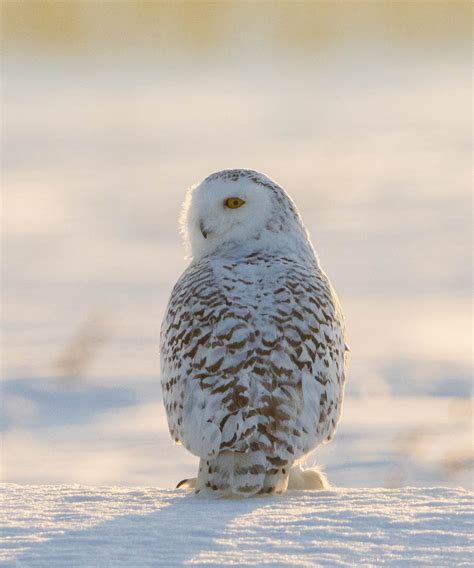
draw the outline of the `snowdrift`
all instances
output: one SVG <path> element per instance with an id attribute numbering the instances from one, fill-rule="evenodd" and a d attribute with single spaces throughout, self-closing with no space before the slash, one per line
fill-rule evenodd
<path id="1" fill-rule="evenodd" d="M 432 488 L 377 489 L 335 489 L 320 492 L 292 491 L 281 497 L 264 497 L 247 500 L 203 500 L 183 491 L 164 490 L 153 488 L 87 487 L 75 485 L 45 486 L 24 486 L 4 483 L 2 487 L 2 546 L 0 560 L 2 566 L 49 567 L 143 567 L 195 565 L 272 566 L 406 566 L 467 566 L 473 563 L 471 543 L 473 511 L 472 494 L 462 489 Z"/>

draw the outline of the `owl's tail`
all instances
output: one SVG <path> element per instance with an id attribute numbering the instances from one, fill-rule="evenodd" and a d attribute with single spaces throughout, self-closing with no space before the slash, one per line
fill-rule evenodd
<path id="1" fill-rule="evenodd" d="M 231 498 L 236 497 L 248 497 L 258 494 L 280 494 L 285 492 L 288 484 L 289 467 L 276 458 L 269 458 L 260 450 L 249 450 L 248 452 L 224 451 L 218 454 L 214 459 L 200 459 L 199 471 L 196 483 L 195 492 L 199 495 Z"/>

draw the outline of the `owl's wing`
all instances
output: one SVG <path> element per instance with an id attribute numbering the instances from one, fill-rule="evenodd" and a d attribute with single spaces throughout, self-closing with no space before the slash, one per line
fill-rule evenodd
<path id="1" fill-rule="evenodd" d="M 235 448 L 238 438 L 242 446 L 255 429 L 249 404 L 249 372 L 253 348 L 252 343 L 255 339 L 249 308 L 243 304 L 230 302 L 221 288 L 217 286 L 210 263 L 205 260 L 191 265 L 178 282 L 173 290 L 162 327 L 161 336 L 161 367 L 163 396 L 171 434 L 176 442 L 181 442 L 191 452 L 200 457 L 212 457 L 225 448 Z"/>
<path id="2" fill-rule="evenodd" d="M 303 455 L 321 443 L 332 439 L 340 416 L 344 392 L 347 348 L 345 341 L 344 318 L 336 295 L 327 277 L 319 268 L 312 267 L 309 271 L 299 266 L 294 266 L 284 281 L 284 293 L 289 301 L 291 319 L 283 322 L 283 351 L 289 354 L 293 367 L 292 381 L 300 388 L 301 400 L 292 439 L 295 446 L 295 453 Z"/>
<path id="3" fill-rule="evenodd" d="M 272 464 L 277 468 L 293 462 L 333 436 L 340 416 L 345 380 L 345 359 L 344 322 L 336 296 L 327 278 L 315 263 L 302 264 L 282 258 L 276 260 L 273 270 L 277 275 L 273 282 L 267 278 L 265 289 L 269 301 L 259 306 L 260 319 L 258 327 L 261 332 L 255 343 L 250 371 L 250 384 L 257 386 L 253 389 L 252 405 L 257 414 L 258 443 L 264 450 L 265 455 L 273 456 Z"/>

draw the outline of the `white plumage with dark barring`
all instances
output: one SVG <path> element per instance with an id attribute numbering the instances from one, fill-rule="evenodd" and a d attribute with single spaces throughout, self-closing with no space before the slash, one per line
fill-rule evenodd
<path id="1" fill-rule="evenodd" d="M 266 176 L 251 170 L 224 170 L 211 175 L 188 192 L 183 213 L 183 230 L 192 262 L 174 287 L 163 321 L 161 336 L 161 376 L 164 400 L 171 436 L 200 458 L 199 473 L 194 484 L 196 493 L 232 497 L 285 492 L 289 482 L 302 487 L 324 487 L 324 477 L 316 472 L 299 471 L 298 465 L 310 451 L 333 437 L 340 416 L 344 390 L 347 352 L 343 317 L 337 297 L 321 267 L 297 208 L 285 190 Z"/>

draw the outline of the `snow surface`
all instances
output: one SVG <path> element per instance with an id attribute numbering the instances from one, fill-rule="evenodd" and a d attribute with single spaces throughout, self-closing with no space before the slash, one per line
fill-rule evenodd
<path id="1" fill-rule="evenodd" d="M 77 485 L 33 486 L 2 484 L 3 543 L 0 558 L 1 566 L 61 567 L 150 566 L 210 565 L 261 566 L 397 566 L 472 566 L 474 559 L 472 544 L 473 514 L 472 494 L 462 489 L 434 488 L 374 489 L 335 489 L 320 492 L 294 491 L 277 498 L 262 497 L 245 500 L 204 500 L 186 492 L 153 488 L 87 487 Z"/>

